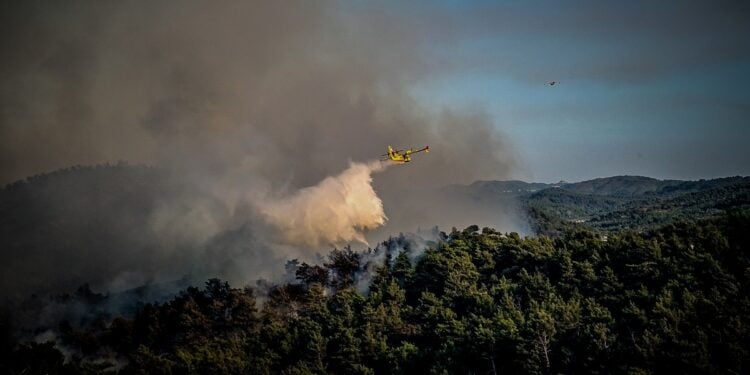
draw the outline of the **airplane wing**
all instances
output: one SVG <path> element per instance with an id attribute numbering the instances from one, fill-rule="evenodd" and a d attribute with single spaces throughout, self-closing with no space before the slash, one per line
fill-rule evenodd
<path id="1" fill-rule="evenodd" d="M 412 154 L 421 152 L 425 151 L 423 152 L 429 152 L 429 146 L 425 146 L 424 148 L 411 152 Z"/>
<path id="2" fill-rule="evenodd" d="M 405 150 L 394 150 L 394 153 L 400 153 L 404 151 Z M 381 156 L 389 156 L 389 155 L 387 152 L 386 154 L 382 154 Z"/>

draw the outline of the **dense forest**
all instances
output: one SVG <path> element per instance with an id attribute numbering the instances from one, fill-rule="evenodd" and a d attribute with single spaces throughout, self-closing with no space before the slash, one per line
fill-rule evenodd
<path id="1" fill-rule="evenodd" d="M 63 320 L 56 329 L 58 342 L 26 342 L 4 346 L 2 373 L 18 374 L 119 372 L 123 374 L 282 373 L 626 373 L 746 373 L 750 368 L 750 254 L 750 212 L 734 211 L 700 222 L 683 221 L 642 233 L 626 231 L 604 237 L 590 230 L 574 229 L 555 239 L 543 236 L 523 238 L 476 226 L 441 234 L 420 254 L 408 236 L 395 237 L 371 252 L 359 253 L 346 249 L 332 251 L 322 266 L 290 261 L 286 268 L 295 279 L 285 284 L 235 288 L 217 279 L 208 280 L 203 288 L 189 287 L 168 302 L 143 306 L 133 317 L 100 318 L 78 328 Z M 81 289 L 78 297 L 95 301 L 106 297 Z M 373 252 L 383 252 L 384 263 L 372 267 Z M 359 290 L 363 273 L 368 275 L 368 289 Z"/>
<path id="2" fill-rule="evenodd" d="M 443 188 L 447 198 L 524 211 L 535 234 L 526 237 L 475 226 L 446 232 L 436 230 L 393 237 L 369 250 L 334 249 L 316 264 L 287 260 L 285 282 L 258 281 L 250 285 L 230 285 L 226 281 L 181 279 L 115 293 L 100 293 L 88 287 L 48 281 L 52 295 L 29 295 L 26 291 L 40 283 L 32 262 L 2 265 L 16 274 L 30 275 L 24 283 L 9 284 L 11 272 L 0 276 L 15 304 L 0 309 L 0 373 L 18 374 L 91 373 L 147 374 L 322 373 L 472 373 L 749 373 L 750 365 L 750 179 L 743 177 L 695 181 L 676 181 L 622 176 L 576 183 L 532 184 L 516 181 L 488 181 Z M 104 246 L 134 259 L 148 253 L 156 241 L 144 223 L 155 206 L 183 191 L 158 169 L 120 165 L 73 168 L 21 181 L 0 189 L 0 242 L 8 260 L 25 253 L 35 259 L 70 248 L 85 249 L 77 259 L 53 259 L 53 265 L 73 271 L 71 263 L 109 254 L 94 251 Z M 75 272 L 98 275 L 85 267 Z"/>

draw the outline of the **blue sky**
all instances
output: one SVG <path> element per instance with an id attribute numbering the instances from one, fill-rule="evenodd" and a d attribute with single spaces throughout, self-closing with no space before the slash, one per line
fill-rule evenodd
<path id="1" fill-rule="evenodd" d="M 434 74 L 429 74 L 412 88 L 415 95 L 431 108 L 471 108 L 490 113 L 496 126 L 510 139 L 521 162 L 515 177 L 540 181 L 575 180 L 622 174 L 636 174 L 660 178 L 699 179 L 750 173 L 750 21 L 747 2 L 546 2 L 448 2 L 426 8 L 418 5 L 402 11 L 421 29 L 428 60 L 434 62 Z M 545 84 L 552 80 L 560 82 L 553 87 Z"/>

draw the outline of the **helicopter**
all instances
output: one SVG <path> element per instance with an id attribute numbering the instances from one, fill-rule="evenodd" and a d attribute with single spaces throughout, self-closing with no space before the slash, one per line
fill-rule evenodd
<path id="1" fill-rule="evenodd" d="M 411 155 L 417 153 L 424 151 L 425 152 L 429 152 L 429 146 L 426 146 L 423 148 L 415 151 L 411 148 L 407 150 L 394 150 L 389 144 L 388 149 L 388 153 L 380 156 L 384 157 L 380 161 L 386 161 L 390 160 L 399 163 L 407 163 L 411 161 Z"/>

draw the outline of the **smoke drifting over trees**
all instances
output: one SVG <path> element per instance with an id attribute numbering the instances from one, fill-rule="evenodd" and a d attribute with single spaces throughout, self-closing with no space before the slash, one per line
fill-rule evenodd
<path id="1" fill-rule="evenodd" d="M 62 276 L 82 282 L 93 276 L 106 286 L 106 280 L 123 287 L 159 277 L 178 277 L 186 273 L 221 276 L 238 283 L 258 276 L 272 264 L 290 256 L 313 257 L 315 246 L 299 249 L 301 243 L 330 247 L 330 242 L 360 240 L 362 226 L 354 233 L 324 233 L 317 242 L 286 241 L 290 236 L 276 235 L 258 211 L 258 202 L 282 201 L 345 170 L 350 162 L 373 160 L 389 144 L 400 147 L 429 145 L 436 151 L 405 168 L 392 168 L 378 175 L 371 189 L 382 196 L 386 215 L 392 210 L 399 231 L 436 223 L 443 206 L 423 192 L 446 184 L 505 177 L 513 165 L 512 151 L 485 114 L 457 109 L 429 110 L 408 95 L 413 83 L 431 74 L 436 65 L 423 57 L 425 31 L 376 6 L 322 2 L 237 2 L 219 7 L 203 2 L 158 2 L 99 3 L 81 2 L 4 4 L 0 16 L 0 48 L 4 61 L 0 70 L 0 183 L 4 183 L 64 167 L 120 161 L 157 166 L 169 172 L 168 188 L 133 220 L 118 222 L 116 238 L 142 233 L 137 243 L 97 240 L 85 251 L 73 244 L 40 250 L 31 258 L 21 249 L 3 252 L 3 264 L 16 264 L 18 271 L 56 259 L 87 259 L 69 273 L 59 273 L 55 267 L 40 267 L 39 285 L 58 285 Z M 76 207 L 64 212 L 75 220 L 97 222 L 122 212 L 100 212 L 87 200 L 85 188 Z M 90 238 L 92 226 L 80 225 L 60 236 L 71 239 Z M 54 190 L 36 200 L 59 206 Z M 503 223 L 504 214 L 492 213 L 489 225 Z M 18 280 L 15 273 L 5 269 L 8 287 Z M 471 218 L 471 214 L 450 209 L 455 218 Z"/>
<path id="2" fill-rule="evenodd" d="M 62 4 L 18 4 L 3 12 L 2 52 L 6 59 L 2 69 L 2 179 L 5 183 L 36 173 L 74 165 L 120 160 L 162 164 L 192 172 L 202 182 L 206 176 L 223 178 L 224 186 L 236 185 L 247 191 L 246 178 L 260 179 L 271 188 L 308 186 L 344 169 L 350 160 L 367 160 L 381 153 L 387 143 L 403 146 L 430 144 L 438 151 L 419 168 L 408 172 L 417 183 L 443 183 L 501 176 L 509 170 L 510 160 L 503 152 L 507 148 L 486 117 L 475 113 L 429 113 L 407 94 L 411 84 L 428 73 L 429 62 L 421 59 L 419 42 L 408 26 L 378 10 L 325 2 L 305 3 L 253 2 L 218 7 L 200 2 L 104 4 L 82 2 Z"/>

